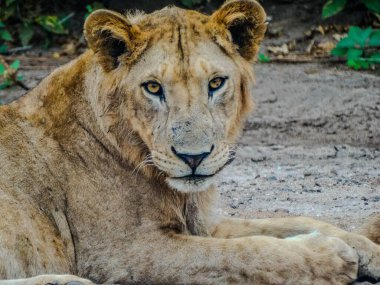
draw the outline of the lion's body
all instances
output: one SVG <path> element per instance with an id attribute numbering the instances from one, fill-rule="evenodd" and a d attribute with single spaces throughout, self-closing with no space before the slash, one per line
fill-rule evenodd
<path id="1" fill-rule="evenodd" d="M 115 271 L 125 272 L 127 268 L 125 257 L 130 255 L 128 251 L 142 250 L 140 246 L 148 227 L 153 231 L 166 226 L 180 227 L 186 232 L 184 204 L 186 194 L 181 194 L 169 189 L 160 189 L 156 181 L 148 182 L 141 173 L 116 158 L 91 130 L 93 126 L 85 126 L 87 118 L 72 117 L 72 112 L 68 111 L 66 118 L 61 112 L 59 122 L 52 122 L 49 113 L 57 110 L 47 110 L 48 94 L 63 94 L 67 87 L 55 78 L 55 74 L 82 72 L 83 63 L 81 59 L 60 69 L 18 102 L 1 108 L 0 169 L 2 169 L 0 211 L 2 218 L 0 225 L 3 240 L 7 238 L 5 245 L 1 244 L 1 253 L 8 251 L 7 261 L 20 265 L 1 268 L 7 264 L 0 264 L 0 273 L 7 278 L 23 277 L 52 272 L 57 273 L 78 273 L 98 281 L 110 280 Z M 66 106 L 63 101 L 59 110 L 69 109 L 74 98 L 70 98 Z M 153 233 L 147 240 L 148 245 L 159 241 Z M 85 107 L 79 99 L 77 106 L 86 117 Z M 199 193 L 191 195 L 206 197 L 201 201 L 207 202 L 209 193 Z M 51 130 L 56 133 L 54 138 L 45 135 Z M 89 51 L 83 58 L 92 56 Z M 62 129 L 54 124 L 62 124 Z M 20 241 L 26 244 L 20 247 Z"/>
<path id="2" fill-rule="evenodd" d="M 250 108 L 250 102 L 247 81 L 251 79 L 248 63 L 231 54 L 228 44 L 222 52 L 213 45 L 191 45 L 208 35 L 209 30 L 202 28 L 209 19 L 201 14 L 171 8 L 160 12 L 167 16 L 166 22 L 152 21 L 158 17 L 134 18 L 150 28 L 138 32 L 151 39 L 148 45 L 136 44 L 134 56 L 126 59 L 126 79 L 113 72 L 114 65 L 107 54 L 90 50 L 70 63 L 56 70 L 23 98 L 7 106 L 0 107 L 0 250 L 0 279 L 13 279 L 37 276 L 41 274 L 73 274 L 88 278 L 95 282 L 199 283 L 278 284 L 329 284 L 343 284 L 355 278 L 358 269 L 357 255 L 340 239 L 313 235 L 300 236 L 295 239 L 282 239 L 291 236 L 310 233 L 315 229 L 363 248 L 359 253 L 363 259 L 369 253 L 380 254 L 380 249 L 364 237 L 347 233 L 331 226 L 307 219 L 267 220 L 255 221 L 231 220 L 218 217 L 214 208 L 216 191 L 212 185 L 198 191 L 177 191 L 167 184 L 162 169 L 169 173 L 177 170 L 169 167 L 171 163 L 162 158 L 163 148 L 161 133 L 150 128 L 160 120 L 154 117 L 158 107 L 153 108 L 141 99 L 118 100 L 123 86 L 130 86 L 148 67 L 161 62 L 172 51 L 180 62 L 189 59 L 191 63 L 185 66 L 186 74 L 181 74 L 183 67 L 168 56 L 163 73 L 171 73 L 172 86 L 181 85 L 187 77 L 195 78 L 192 84 L 198 84 L 197 58 L 204 54 L 211 58 L 220 59 L 233 74 L 241 94 L 227 97 L 228 102 L 220 103 L 221 113 L 212 114 L 226 119 L 219 127 L 226 132 L 226 137 L 216 139 L 232 141 L 238 134 L 245 115 Z M 200 99 L 190 92 L 185 103 L 182 95 L 174 101 L 178 109 L 176 116 L 183 116 L 184 108 L 191 116 L 195 134 L 185 139 L 196 150 L 202 146 L 193 142 L 207 132 L 208 117 L 196 122 L 205 111 L 190 107 Z M 224 146 L 210 154 L 211 164 L 200 171 L 218 171 L 226 162 Z M 367 275 L 379 277 L 379 257 L 362 265 L 359 269 Z M 153 148 L 155 164 L 165 161 L 158 169 L 150 166 L 140 169 L 140 165 Z M 48 276 L 30 280 L 28 284 L 61 280 L 59 276 Z M 125 106 L 131 116 L 125 121 L 120 106 Z M 171 183 L 180 189 L 191 189 L 174 179 Z M 258 51 L 255 46 L 253 52 L 242 49 L 242 55 L 249 57 Z M 186 36 L 201 37 L 187 41 L 187 46 L 180 46 Z M 74 277 L 61 275 L 63 284 Z M 92 47 L 98 43 L 87 36 Z M 201 69 L 207 70 L 209 66 L 201 62 Z M 178 137 L 173 136 L 171 144 L 175 144 Z M 376 229 L 371 229 L 374 241 Z M 206 134 L 202 144 L 208 141 Z M 182 26 L 173 25 L 182 21 Z M 161 58 L 157 57 L 166 49 Z"/>

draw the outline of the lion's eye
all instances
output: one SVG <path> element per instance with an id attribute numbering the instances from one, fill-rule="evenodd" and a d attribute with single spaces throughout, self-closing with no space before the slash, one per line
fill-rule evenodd
<path id="1" fill-rule="evenodd" d="M 227 78 L 225 77 L 216 77 L 209 81 L 208 90 L 209 88 L 209 94 L 211 95 L 216 91 L 222 87 L 224 85 Z"/>
<path id="2" fill-rule="evenodd" d="M 163 89 L 161 85 L 157 82 L 153 81 L 150 81 L 143 83 L 142 86 L 145 90 L 147 92 L 153 95 L 158 96 L 163 96 Z"/>

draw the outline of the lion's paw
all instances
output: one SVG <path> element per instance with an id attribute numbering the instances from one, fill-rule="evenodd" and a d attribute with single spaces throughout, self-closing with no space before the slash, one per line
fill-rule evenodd
<path id="1" fill-rule="evenodd" d="M 300 245 L 304 251 L 304 259 L 306 262 L 307 269 L 311 272 L 310 276 L 311 276 L 310 284 L 349 284 L 357 279 L 359 258 L 356 252 L 347 244 L 342 240 L 338 238 L 324 236 L 317 232 L 305 235 L 300 235 L 293 237 L 287 239 L 291 242 L 294 242 Z"/>
<path id="2" fill-rule="evenodd" d="M 380 245 L 376 244 L 370 240 L 363 236 L 354 234 L 348 233 L 344 240 L 356 251 L 359 256 L 359 278 L 371 280 L 373 282 L 380 282 Z"/>

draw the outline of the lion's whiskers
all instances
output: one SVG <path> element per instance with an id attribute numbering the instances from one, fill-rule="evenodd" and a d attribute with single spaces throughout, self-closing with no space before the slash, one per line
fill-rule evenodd
<path id="1" fill-rule="evenodd" d="M 136 166 L 132 172 L 132 175 L 136 177 L 137 179 L 137 176 L 138 172 L 144 168 L 144 167 L 149 166 L 153 166 L 154 164 L 152 154 L 148 154 L 143 161 L 142 161 Z"/>

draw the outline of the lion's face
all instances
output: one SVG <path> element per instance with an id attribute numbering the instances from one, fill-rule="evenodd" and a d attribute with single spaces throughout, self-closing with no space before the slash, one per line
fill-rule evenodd
<path id="1" fill-rule="evenodd" d="M 128 138 L 121 129 L 127 129 L 141 140 L 147 150 L 147 155 L 136 168 L 148 164 L 153 164 L 166 176 L 166 181 L 171 187 L 183 192 L 204 191 L 211 185 L 217 175 L 233 158 L 233 144 L 241 127 L 242 118 L 251 106 L 249 90 L 252 78 L 250 60 L 255 52 L 238 53 L 233 34 L 220 17 L 217 13 L 226 13 L 224 7 L 210 18 L 192 11 L 187 11 L 176 8 L 170 8 L 148 15 L 139 16 L 138 20 L 130 19 L 129 23 L 133 24 L 125 34 L 126 40 L 118 37 L 116 49 L 119 53 L 113 66 L 109 64 L 109 60 L 115 59 L 107 45 L 99 45 L 108 49 L 108 53 L 101 55 L 99 62 L 105 61 L 104 67 L 106 79 L 117 84 L 117 96 L 121 97 L 116 102 L 105 103 L 106 108 L 112 109 L 113 119 L 117 124 L 108 123 L 108 131 L 119 130 L 115 132 L 115 140 L 119 146 Z M 108 15 L 102 15 L 102 34 L 105 26 L 104 17 L 117 17 L 118 22 L 122 20 L 120 16 L 113 13 L 102 11 Z M 259 7 L 256 2 L 244 1 L 251 9 Z M 128 39 L 130 47 L 136 45 L 133 63 L 130 59 L 134 49 L 128 50 Z M 246 29 L 239 26 L 243 43 Z M 131 28 L 137 29 L 134 33 L 135 39 L 131 40 Z M 257 50 L 257 43 L 250 41 L 254 45 Z M 87 39 L 90 32 L 86 28 Z M 94 45 L 90 38 L 89 45 Z M 95 40 L 99 41 L 99 34 Z"/>
<path id="2" fill-rule="evenodd" d="M 141 60 L 133 67 L 127 77 L 128 82 L 133 82 L 129 92 L 139 98 L 133 102 L 137 111 L 132 124 L 149 148 L 153 163 L 168 176 L 167 181 L 173 187 L 182 191 L 194 191 L 202 190 L 209 186 L 213 176 L 221 170 L 232 157 L 232 151 L 231 144 L 234 138 L 232 129 L 237 127 L 231 124 L 237 120 L 240 96 L 239 87 L 241 79 L 237 68 L 232 60 L 227 56 L 212 42 L 199 42 L 187 50 L 186 58 L 178 53 L 178 42 L 169 44 L 165 41 L 160 41 L 142 56 Z"/>

